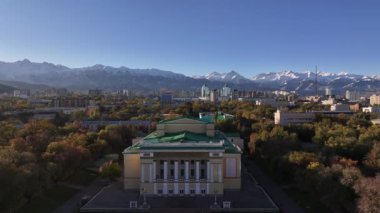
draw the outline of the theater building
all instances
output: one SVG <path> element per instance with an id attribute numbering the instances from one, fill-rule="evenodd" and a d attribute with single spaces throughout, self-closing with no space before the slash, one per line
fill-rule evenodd
<path id="1" fill-rule="evenodd" d="M 224 190 L 240 190 L 241 184 L 241 152 L 240 148 L 230 142 L 223 132 L 216 130 L 213 123 L 209 121 L 199 119 L 180 118 L 168 120 L 158 123 L 156 131 L 139 140 L 131 146 L 127 148 L 123 151 L 124 161 L 124 190 L 139 190 L 141 194 L 163 196 L 197 196 L 218 194 L 219 195 L 223 194 Z"/>

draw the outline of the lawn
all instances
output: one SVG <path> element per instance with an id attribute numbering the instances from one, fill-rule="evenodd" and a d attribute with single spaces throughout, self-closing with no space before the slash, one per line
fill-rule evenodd
<path id="1" fill-rule="evenodd" d="M 28 213 L 53 212 L 56 208 L 67 200 L 74 196 L 79 190 L 60 185 L 57 185 L 47 190 L 42 194 L 36 197 L 28 204 L 21 208 L 18 212 L 23 213 L 23 212 Z"/>
<path id="2" fill-rule="evenodd" d="M 97 178 L 97 173 L 92 172 L 94 171 L 84 170 L 82 170 L 77 173 L 77 174 L 73 176 L 68 180 L 66 182 L 70 184 L 80 185 L 84 186 L 90 183 L 95 180 L 96 176 Z"/>
<path id="3" fill-rule="evenodd" d="M 89 169 L 89 170 L 94 172 L 98 172 L 99 168 L 106 162 L 113 160 L 114 161 L 118 161 L 119 159 L 119 154 L 107 154 L 109 155 L 105 155 L 101 158 L 95 161 L 93 165 L 87 169 Z"/>

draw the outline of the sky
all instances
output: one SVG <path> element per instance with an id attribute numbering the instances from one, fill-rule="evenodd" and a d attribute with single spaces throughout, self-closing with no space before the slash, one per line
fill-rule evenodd
<path id="1" fill-rule="evenodd" d="M 346 72 L 371 75 L 380 74 L 380 0 L 248 0 L 153 0 L 149 1 L 143 0 L 67 0 L 63 1 L 53 0 L 0 0 L 0 61 L 12 62 L 26 58 L 37 63 L 45 61 L 72 67 L 80 67 L 101 64 L 118 67 L 123 66 L 134 68 L 157 68 L 182 73 L 189 76 L 206 74 L 213 71 L 224 72 L 234 70 L 247 77 L 264 72 L 275 72 L 285 70 L 301 71 L 312 70 L 317 64 L 321 71 L 337 72 Z"/>

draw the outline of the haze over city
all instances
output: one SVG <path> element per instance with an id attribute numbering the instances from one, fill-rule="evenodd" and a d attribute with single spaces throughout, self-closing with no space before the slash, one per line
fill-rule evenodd
<path id="1" fill-rule="evenodd" d="M 3 0 L 0 9 L 0 61 L 12 62 L 26 58 L 36 62 L 46 61 L 71 67 L 80 67 L 101 64 L 118 67 L 123 66 L 134 68 L 156 68 L 185 74 L 189 76 L 200 75 L 214 71 L 223 72 L 235 70 L 247 78 L 263 72 L 276 72 L 284 70 L 302 71 L 313 70 L 315 65 L 319 65 L 321 70 L 338 73 L 344 71 L 351 73 L 372 75 L 379 74 L 380 27 L 379 1 L 303 1 L 299 0 L 279 1 L 196 1 L 105 1 L 90 0 L 78 1 L 49 1 L 43 0 L 33 1 L 23 0 L 19 1 Z"/>

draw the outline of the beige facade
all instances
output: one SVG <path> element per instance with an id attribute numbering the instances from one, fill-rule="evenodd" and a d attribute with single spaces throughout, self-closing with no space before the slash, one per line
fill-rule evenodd
<path id="1" fill-rule="evenodd" d="M 274 113 L 274 123 L 278 125 L 284 126 L 290 124 L 300 124 L 313 122 L 315 118 L 315 113 L 311 112 L 289 112 L 278 110 Z"/>
<path id="2" fill-rule="evenodd" d="M 200 120 L 183 118 L 164 122 L 157 125 L 157 131 L 152 133 L 124 151 L 124 189 L 139 189 L 141 194 L 156 195 L 183 196 L 195 195 L 223 194 L 224 189 L 240 189 L 241 182 L 240 178 L 241 172 L 241 152 L 239 148 L 231 143 L 221 132 L 215 131 L 213 124 Z"/>
<path id="3" fill-rule="evenodd" d="M 374 106 L 375 105 L 380 105 L 380 95 L 373 94 L 375 95 L 371 95 L 370 98 L 370 105 Z"/>

